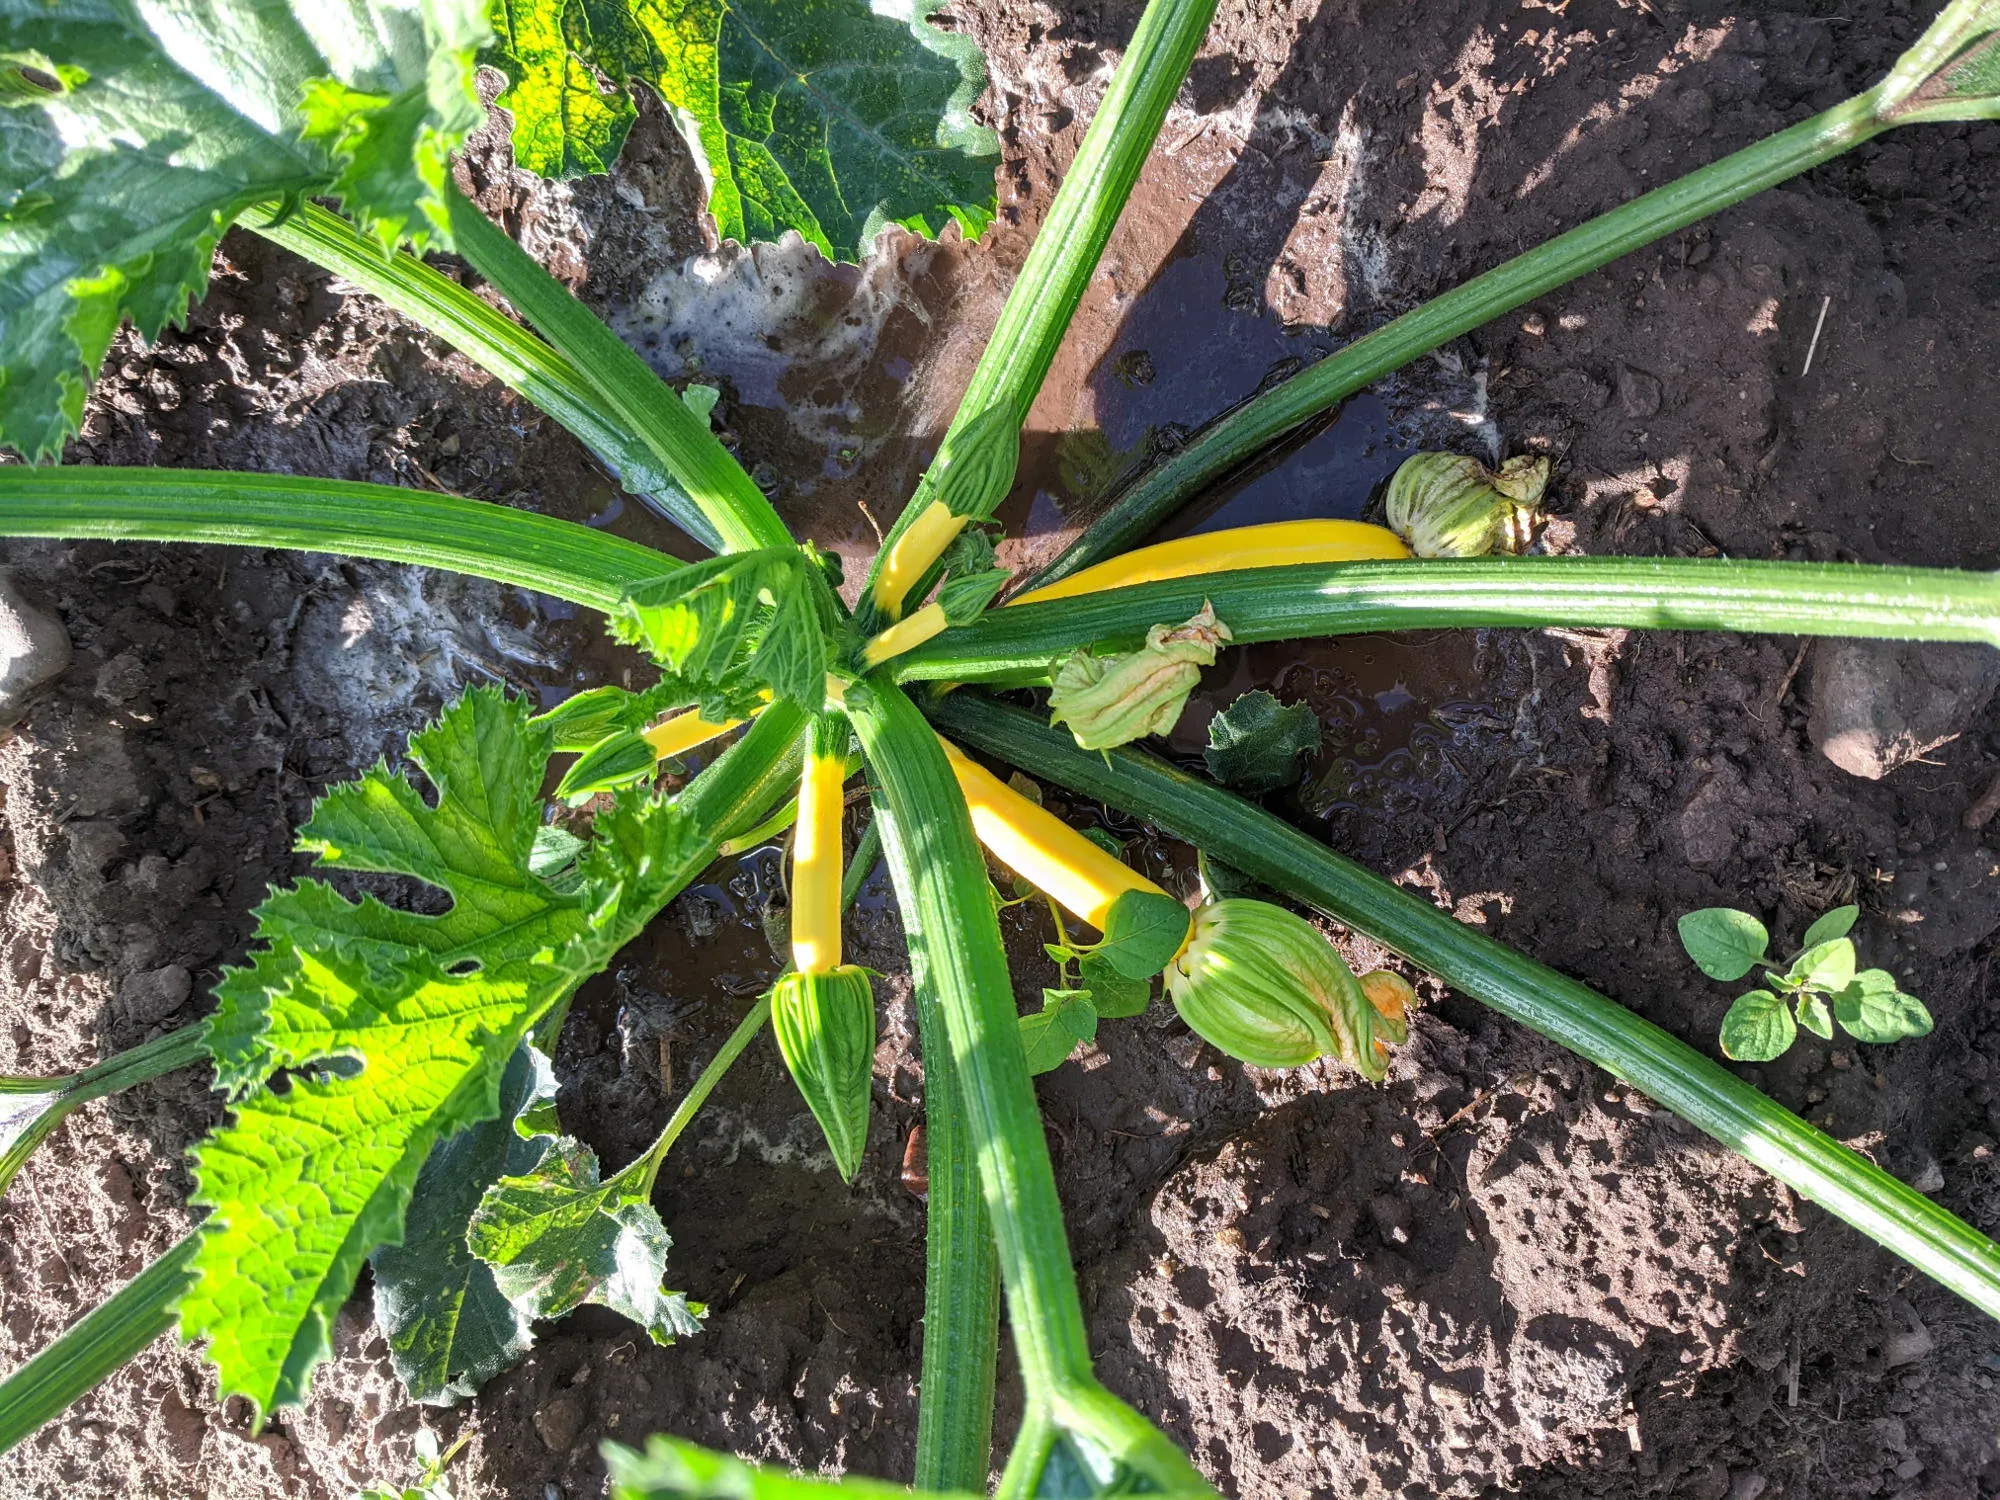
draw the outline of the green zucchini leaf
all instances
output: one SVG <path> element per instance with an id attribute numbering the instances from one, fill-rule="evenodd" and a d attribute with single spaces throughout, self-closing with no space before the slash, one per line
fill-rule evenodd
<path id="1" fill-rule="evenodd" d="M 128 318 L 147 339 L 180 318 L 207 281 L 211 250 L 230 221 L 256 202 L 332 196 L 383 244 L 447 242 L 440 198 L 450 152 L 484 117 L 473 81 L 476 56 L 488 33 L 479 0 L 363 0 L 332 7 L 298 0 L 213 0 L 196 6 L 144 7 L 131 0 L 0 0 L 0 441 L 36 459 L 55 455 L 80 421 L 84 399 L 112 336 Z"/>
<path id="2" fill-rule="evenodd" d="M 422 1167 L 406 1218 L 402 1244 L 383 1246 L 373 1255 L 375 1320 L 389 1343 L 393 1367 L 414 1401 L 448 1406 L 474 1395 L 486 1380 L 517 1363 L 532 1345 L 531 1319 L 500 1291 L 491 1269 L 467 1245 L 467 1229 L 485 1191 L 503 1176 L 530 1170 L 548 1148 L 550 1138 L 533 1134 L 532 1117 L 554 1099 L 557 1084 L 547 1058 L 526 1042 L 509 1058 L 500 1086 L 500 1114 L 438 1143 Z"/>
<path id="3" fill-rule="evenodd" d="M 501 1113 L 501 1081 L 508 1060 L 533 1025 L 602 965 L 707 861 L 713 846 L 672 803 L 627 794 L 598 818 L 564 891 L 532 873 L 550 736 L 530 726 L 527 704 L 490 689 L 474 689 L 410 742 L 410 758 L 431 794 L 382 765 L 321 799 L 299 843 L 330 869 L 411 876 L 450 898 L 438 915 L 393 908 L 368 895 L 357 903 L 310 879 L 264 902 L 251 966 L 226 974 L 208 1037 L 233 1115 L 197 1147 L 197 1202 L 210 1208 L 197 1255 L 198 1282 L 179 1305 L 184 1335 L 207 1340 L 224 1395 L 242 1394 L 264 1408 L 303 1400 L 312 1368 L 329 1352 L 331 1320 L 371 1251 L 399 1240 L 418 1173 L 437 1140 Z"/>
<path id="4" fill-rule="evenodd" d="M 792 548 L 767 548 L 711 558 L 631 590 L 610 617 L 610 630 L 620 642 L 642 648 L 671 675 L 683 702 L 694 701 L 712 724 L 749 716 L 769 696 L 790 700 L 817 712 L 823 705 L 831 642 L 840 638 L 844 626 L 824 574 L 808 551 Z"/>
<path id="5" fill-rule="evenodd" d="M 601 1182 L 595 1153 L 571 1137 L 545 1141 L 539 1161 L 526 1173 L 504 1177 L 488 1188 L 471 1220 L 466 1242 L 490 1268 L 498 1288 L 525 1318 L 556 1318 L 586 1303 L 602 1304 L 640 1324 L 661 1345 L 700 1331 L 701 1306 L 661 1286 L 671 1240 L 647 1197 L 644 1175 L 617 1174 Z"/>
<path id="6" fill-rule="evenodd" d="M 970 114 L 985 83 L 984 62 L 974 42 L 928 22 L 943 0 L 559 0 L 492 0 L 492 20 L 500 41 L 489 58 L 512 82 L 498 102 L 513 113 L 516 163 L 547 177 L 604 172 L 615 162 L 636 114 L 628 86 L 644 82 L 668 105 L 710 187 L 709 208 L 723 237 L 750 243 L 796 230 L 831 259 L 854 261 L 891 221 L 931 236 L 953 221 L 971 239 L 992 220 L 998 140 Z"/>

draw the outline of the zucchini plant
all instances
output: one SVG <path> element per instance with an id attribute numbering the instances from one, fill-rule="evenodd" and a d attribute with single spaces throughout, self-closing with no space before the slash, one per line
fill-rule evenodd
<path id="1" fill-rule="evenodd" d="M 659 667 L 644 689 L 596 688 L 541 714 L 497 689 L 472 689 L 409 745 L 418 782 L 381 765 L 320 799 L 298 837 L 324 870 L 405 875 L 445 898 L 421 914 L 305 879 L 266 898 L 248 963 L 223 978 L 209 1020 L 71 1078 L 6 1082 L 7 1173 L 81 1101 L 206 1057 L 230 1111 L 195 1151 L 197 1229 L 0 1386 L 0 1446 L 15 1442 L 173 1327 L 261 1412 L 304 1399 L 339 1307 L 372 1257 L 379 1316 L 413 1395 L 451 1401 L 522 1354 L 536 1320 L 599 1301 L 667 1341 L 698 1329 L 702 1309 L 664 1287 L 667 1236 L 649 1201 L 661 1163 L 718 1078 L 767 1022 L 841 1172 L 851 1173 L 865 1128 L 874 1009 L 868 974 L 842 962 L 839 910 L 881 847 L 907 930 L 926 1076 L 930 1220 L 915 1484 L 932 1493 L 985 1491 L 990 1465 L 1001 1291 L 1026 1401 L 998 1482 L 1001 1496 L 1213 1492 L 1183 1452 L 1096 1379 L 1030 1071 L 1108 1019 L 1143 1009 L 1155 974 L 1193 1030 L 1234 1057 L 1277 1068 L 1329 1055 L 1376 1079 L 1412 1024 L 1407 983 L 1360 975 L 1296 912 L 1235 896 L 1188 908 L 994 778 L 972 750 L 1134 813 L 1300 905 L 1328 914 L 1621 1077 L 1983 1309 L 2000 1317 L 2000 1246 L 1692 1050 L 1595 992 L 1506 949 L 1232 794 L 1134 746 L 1173 723 L 1201 664 L 1245 643 L 1406 627 L 1588 625 L 2000 642 L 2000 580 L 1965 571 L 1701 560 L 1417 557 L 1390 531 L 1331 521 L 1127 550 L 1199 486 L 1366 382 L 1589 269 L 1903 123 L 2000 117 L 2000 0 L 1953 0 L 1875 89 L 1498 266 L 1263 394 L 1141 476 L 1053 569 L 1005 604 L 984 521 L 1012 484 L 1022 421 L 1211 18 L 1215 0 L 1150 0 L 942 443 L 848 608 L 830 558 L 795 543 L 762 492 L 675 392 L 458 191 L 451 156 L 479 115 L 471 74 L 481 58 L 507 71 L 519 159 L 540 169 L 601 170 L 615 157 L 640 82 L 675 107 L 726 234 L 796 228 L 830 254 L 855 254 L 884 223 L 979 230 L 990 214 L 991 139 L 970 122 L 978 56 L 927 23 L 936 0 L 629 4 L 622 0 L 366 0 L 335 15 L 293 0 L 220 0 L 167 26 L 130 0 L 0 0 L 0 438 L 32 461 L 0 467 L 0 534 L 284 546 L 467 571 L 589 607 Z M 282 476 L 51 466 L 122 320 L 149 336 L 182 314 L 230 222 L 267 236 L 374 293 L 538 403 L 717 555 L 692 565 L 582 526 L 451 496 Z M 719 854 L 795 819 L 793 970 L 748 1012 L 647 1152 L 610 1176 L 555 1120 L 546 1054 L 574 993 Z M 1451 553 L 1516 529 L 1528 476 L 1440 460 L 1411 475 L 1408 531 Z M 982 846 L 1099 937 L 1062 935 L 1063 988 L 1018 1014 Z M 621 1493 L 785 1496 L 821 1488 L 666 1439 L 609 1455 Z M 874 810 L 862 848 L 843 872 L 839 789 L 859 766 Z M 426 247 L 453 247 L 520 316 L 517 323 L 424 264 Z M 732 743 L 675 795 L 653 784 L 657 760 L 730 735 Z M 563 799 L 598 793 L 585 837 L 552 819 L 543 787 L 564 756 Z M 1275 705 L 1247 705 L 1236 730 L 1271 720 L 1283 762 L 1302 744 Z M 980 688 L 1046 688 L 1058 727 Z"/>

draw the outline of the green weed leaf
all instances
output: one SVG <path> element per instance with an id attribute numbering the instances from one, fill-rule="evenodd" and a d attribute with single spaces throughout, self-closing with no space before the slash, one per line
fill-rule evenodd
<path id="1" fill-rule="evenodd" d="M 824 575 L 807 551 L 790 548 L 769 548 L 716 557 L 680 570 L 631 591 L 610 618 L 611 631 L 621 642 L 640 647 L 673 676 L 682 700 L 696 702 L 710 723 L 745 717 L 762 703 L 762 691 L 816 710 L 823 706 L 831 642 L 843 629 Z"/>
<path id="2" fill-rule="evenodd" d="M 1267 691 L 1255 690 L 1242 695 L 1211 719 L 1204 760 L 1212 778 L 1251 797 L 1277 790 L 1297 782 L 1304 759 L 1318 752 L 1323 734 L 1320 718 L 1307 703 L 1286 705 Z"/>
<path id="3" fill-rule="evenodd" d="M 1725 1015 L 1720 1032 L 1720 1043 L 1725 1054 L 1734 1060 L 1746 1062 L 1765 1062 L 1780 1056 L 1791 1046 L 1796 1034 L 1794 1019 L 1786 998 L 1760 988 L 1740 997 Z"/>
<path id="4" fill-rule="evenodd" d="M 1802 940 L 1802 949 L 1811 949 L 1823 943 L 1848 936 L 1859 915 L 1859 905 L 1846 905 L 1826 912 L 1809 926 Z"/>
<path id="5" fill-rule="evenodd" d="M 911 1500 L 912 1492 L 905 1486 L 852 1477 L 836 1480 L 796 1477 L 785 1468 L 759 1468 L 727 1454 L 712 1452 L 680 1439 L 656 1435 L 648 1440 L 644 1454 L 609 1442 L 603 1446 L 615 1500 L 826 1500 L 836 1493 L 854 1500 Z M 923 1492 L 932 1500 L 978 1500 L 971 1492 Z"/>
<path id="6" fill-rule="evenodd" d="M 1677 925 L 1684 947 L 1700 969 L 1711 978 L 1727 982 L 1743 977 L 1764 957 L 1770 938 L 1763 924 L 1749 914 L 1729 908 L 1706 908 L 1684 914 Z"/>
<path id="7" fill-rule="evenodd" d="M 1103 942 L 1094 952 L 1103 962 L 1131 980 L 1149 980 L 1164 969 L 1187 941 L 1191 919 L 1184 904 L 1159 892 L 1128 890 L 1118 895 L 1107 914 Z"/>
<path id="8" fill-rule="evenodd" d="M 422 1167 L 406 1218 L 402 1244 L 381 1247 L 373 1256 L 375 1320 L 388 1341 L 395 1370 L 413 1400 L 449 1406 L 473 1395 L 486 1380 L 517 1363 L 532 1345 L 531 1320 L 501 1293 L 490 1268 L 467 1247 L 467 1228 L 486 1190 L 502 1176 L 529 1171 L 551 1143 L 533 1132 L 531 1120 L 556 1097 L 556 1081 L 547 1059 L 526 1042 L 509 1059 L 500 1084 L 500 1114 L 439 1142 Z"/>
<path id="9" fill-rule="evenodd" d="M 1798 997 L 1796 1005 L 1798 1023 L 1814 1034 L 1824 1039 L 1831 1039 L 1833 1032 L 1833 1021 L 1832 1014 L 1823 995 L 1815 991 L 1807 991 Z"/>
<path id="10" fill-rule="evenodd" d="M 499 101 L 514 117 L 516 162 L 547 177 L 604 172 L 615 162 L 635 115 L 628 86 L 643 81 L 668 105 L 711 187 L 709 207 L 724 238 L 768 241 L 793 228 L 833 259 L 856 261 L 879 230 L 892 221 L 929 235 L 956 221 L 968 239 L 982 231 L 994 214 L 997 141 L 969 112 L 985 83 L 984 61 L 970 39 L 927 24 L 942 0 L 672 0 L 493 0 L 493 21 L 501 42 L 491 58 L 513 81 Z M 598 72 L 613 84 L 608 94 L 598 87 Z"/>
<path id="11" fill-rule="evenodd" d="M 1098 1016 L 1104 1019 L 1121 1019 L 1142 1014 L 1150 1004 L 1152 986 L 1149 979 L 1135 979 L 1122 974 L 1102 953 L 1092 952 L 1083 955 L 1078 962 L 1082 988 L 1089 993 Z"/>
<path id="12" fill-rule="evenodd" d="M 1089 991 L 1044 989 L 1042 1010 L 1019 1018 L 1020 1031 L 1030 1073 L 1037 1075 L 1052 1071 L 1067 1061 L 1079 1045 L 1095 1040 L 1098 1014 Z"/>
<path id="13" fill-rule="evenodd" d="M 1795 958 L 1786 977 L 1806 987 L 1832 992 L 1842 990 L 1854 978 L 1856 962 L 1855 948 L 1850 938 L 1840 937 L 1810 946 Z"/>
<path id="14" fill-rule="evenodd" d="M 83 401 L 112 336 L 128 318 L 147 339 L 180 318 L 207 282 L 211 250 L 234 217 L 257 202 L 331 195 L 383 244 L 448 242 L 440 197 L 450 150 L 485 118 L 474 86 L 474 59 L 487 34 L 479 0 L 361 0 L 331 9 L 297 0 L 217 0 L 198 6 L 155 7 L 6 0 L 0 4 L 0 441 L 36 458 L 54 456 L 80 419 Z"/>
<path id="15" fill-rule="evenodd" d="M 1862 971 L 1833 998 L 1834 1015 L 1844 1030 L 1858 1040 L 1870 1043 L 1885 1043 L 1929 1034 L 1933 1027 L 1933 1018 L 1920 1000 L 1899 990 L 1894 975 L 1884 969 Z"/>
<path id="16" fill-rule="evenodd" d="M 700 1331 L 701 1308 L 661 1285 L 671 1240 L 647 1198 L 642 1178 L 619 1175 L 601 1183 L 595 1153 L 581 1143 L 564 1136 L 548 1143 L 544 1155 L 529 1173 L 504 1177 L 487 1190 L 467 1232 L 470 1249 L 490 1267 L 500 1291 L 528 1318 L 557 1318 L 588 1302 L 602 1304 L 638 1323 L 661 1345 Z"/>

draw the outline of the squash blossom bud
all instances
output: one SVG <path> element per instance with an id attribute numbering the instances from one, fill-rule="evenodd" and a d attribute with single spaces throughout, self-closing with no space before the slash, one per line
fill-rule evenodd
<path id="1" fill-rule="evenodd" d="M 1378 970 L 1359 976 L 1358 981 L 1365 996 L 1379 1017 L 1375 1027 L 1374 1049 L 1386 1060 L 1390 1046 L 1402 1044 L 1408 1036 L 1407 1016 L 1415 1006 L 1415 990 L 1406 979 L 1392 971 Z"/>
<path id="2" fill-rule="evenodd" d="M 1205 1040 L 1244 1063 L 1267 1068 L 1296 1068 L 1326 1054 L 1341 1057 L 1372 1081 L 1386 1077 L 1388 1044 L 1402 1041 L 1406 1029 L 1376 1008 L 1335 948 L 1308 921 L 1269 903 L 1233 897 L 1199 909 L 1190 941 L 1164 973 L 1168 992 L 1181 1017 Z"/>
<path id="3" fill-rule="evenodd" d="M 1214 663 L 1219 646 L 1231 641 L 1231 633 L 1206 602 L 1200 612 L 1181 626 L 1154 625 L 1140 650 L 1102 657 L 1078 650 L 1056 671 L 1050 699 L 1051 722 L 1067 724 L 1081 749 L 1098 751 L 1171 730 L 1199 679 L 1201 668 Z"/>
<path id="4" fill-rule="evenodd" d="M 1551 469 L 1548 458 L 1524 455 L 1506 461 L 1496 473 L 1474 458 L 1450 453 L 1420 453 L 1403 462 L 1390 482 L 1385 503 L 1385 522 L 1421 558 L 1481 557 L 1496 552 L 1520 552 L 1530 539 Z"/>
<path id="5" fill-rule="evenodd" d="M 833 1159 L 844 1180 L 853 1181 L 866 1145 L 876 1033 L 876 1016 L 869 970 L 849 965 L 817 973 L 790 972 L 779 979 L 771 994 L 773 1032 L 789 1072 L 822 1129 Z"/>

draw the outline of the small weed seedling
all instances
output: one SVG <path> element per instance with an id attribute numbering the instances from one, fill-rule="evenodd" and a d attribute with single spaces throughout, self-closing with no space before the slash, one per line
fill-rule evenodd
<path id="1" fill-rule="evenodd" d="M 1705 908 L 1682 915 L 1677 926 L 1685 949 L 1706 975 L 1721 981 L 1734 981 L 1761 967 L 1766 985 L 1736 999 L 1720 1027 L 1720 1044 L 1727 1057 L 1740 1062 L 1767 1062 L 1789 1050 L 1800 1025 L 1823 1039 L 1832 1039 L 1835 1024 L 1859 1042 L 1886 1043 L 1930 1033 L 1933 1021 L 1923 1002 L 1899 989 L 1894 975 L 1883 969 L 1856 970 L 1856 951 L 1850 933 L 1860 913 L 1857 905 L 1845 905 L 1823 914 L 1808 928 L 1799 951 L 1784 965 L 1768 959 L 1769 932 L 1755 916 L 1728 907 Z"/>
<path id="2" fill-rule="evenodd" d="M 449 1448 L 440 1451 L 436 1435 L 428 1428 L 422 1428 L 415 1434 L 412 1445 L 419 1470 L 418 1478 L 410 1486 L 373 1485 L 357 1494 L 354 1500 L 454 1500 L 454 1493 L 444 1471 L 470 1440 L 470 1434 L 461 1435 Z"/>

